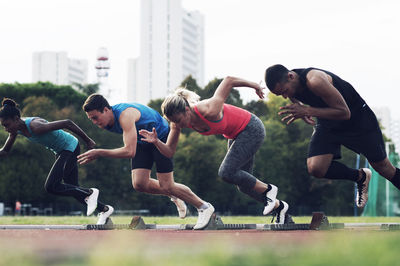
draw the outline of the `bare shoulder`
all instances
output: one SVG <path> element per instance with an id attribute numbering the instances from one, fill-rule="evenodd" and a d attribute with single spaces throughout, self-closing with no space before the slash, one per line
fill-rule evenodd
<path id="1" fill-rule="evenodd" d="M 213 105 L 212 98 L 208 99 L 206 99 L 201 101 L 196 104 L 197 110 L 198 108 L 199 113 L 205 117 L 207 117 L 212 114 L 211 113 Z"/>
<path id="2" fill-rule="evenodd" d="M 30 123 L 30 125 L 31 129 L 35 132 L 38 129 L 45 127 L 43 126 L 48 126 L 49 122 L 46 120 L 42 118 L 38 117 L 35 118 L 34 117 Z"/>
<path id="3" fill-rule="evenodd" d="M 33 125 L 37 125 L 44 124 L 48 123 L 48 121 L 44 119 L 39 117 L 36 117 L 32 119 L 30 124 Z"/>
<path id="4" fill-rule="evenodd" d="M 328 83 L 332 83 L 332 79 L 330 75 L 320 70 L 314 69 L 308 72 L 306 77 L 307 81 L 307 85 L 311 88 L 314 88 L 325 85 Z"/>
<path id="5" fill-rule="evenodd" d="M 139 120 L 141 116 L 141 114 L 139 110 L 133 107 L 130 107 L 121 112 L 119 119 L 120 123 L 124 121 L 133 121 L 135 122 Z"/>

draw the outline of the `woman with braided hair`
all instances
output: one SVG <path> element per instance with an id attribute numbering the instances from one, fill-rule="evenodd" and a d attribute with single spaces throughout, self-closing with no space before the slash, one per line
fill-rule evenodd
<path id="1" fill-rule="evenodd" d="M 15 101 L 6 97 L 2 102 L 2 106 L 0 110 L 0 120 L 1 124 L 9 134 L 4 146 L 0 149 L 0 157 L 8 155 L 18 135 L 22 135 L 31 141 L 41 144 L 55 153 L 56 159 L 48 175 L 45 185 L 45 190 L 49 193 L 61 196 L 66 196 L 75 198 L 82 204 L 87 206 L 87 216 L 91 215 L 96 209 L 98 213 L 98 220 L 97 224 L 105 224 L 107 219 L 113 212 L 113 207 L 109 205 L 105 205 L 98 200 L 99 190 L 95 188 L 84 188 L 79 186 L 78 181 L 78 176 L 77 157 L 80 152 L 80 147 L 77 138 L 63 129 L 67 129 L 71 131 L 86 142 L 88 149 L 94 148 L 95 142 L 90 138 L 86 134 L 83 130 L 72 121 L 68 119 L 49 122 L 42 118 L 38 117 L 28 117 L 22 118 L 19 110 Z"/>

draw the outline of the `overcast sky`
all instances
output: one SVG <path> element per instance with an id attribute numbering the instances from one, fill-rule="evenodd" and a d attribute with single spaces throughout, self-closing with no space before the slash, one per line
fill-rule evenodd
<path id="1" fill-rule="evenodd" d="M 284 64 L 289 68 L 296 68 L 313 66 L 332 71 L 351 83 L 371 107 L 387 106 L 391 109 L 392 117 L 400 119 L 399 97 L 400 85 L 400 0 L 338 0 L 334 1 L 314 0 L 282 0 L 182 0 L 183 7 L 187 10 L 198 10 L 205 16 L 205 80 L 209 81 L 215 77 L 221 78 L 227 75 L 237 76 L 258 82 L 263 79 L 265 68 L 276 63 Z M 0 82 L 32 82 L 32 53 L 36 51 L 66 51 L 69 57 L 89 60 L 89 82 L 96 82 L 94 66 L 97 49 L 103 46 L 108 47 L 111 66 L 109 82 L 113 89 L 125 89 L 127 81 L 126 72 L 127 59 L 139 56 L 139 0 L 0 0 Z M 243 89 L 245 100 L 257 99 L 250 89 Z"/>

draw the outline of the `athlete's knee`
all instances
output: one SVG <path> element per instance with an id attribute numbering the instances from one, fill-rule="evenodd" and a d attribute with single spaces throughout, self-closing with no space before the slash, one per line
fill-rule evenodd
<path id="1" fill-rule="evenodd" d="M 235 175 L 234 174 L 232 175 L 227 175 L 221 176 L 222 180 L 227 183 L 237 185 L 241 185 L 240 179 Z"/>
<path id="2" fill-rule="evenodd" d="M 325 175 L 326 174 L 326 170 L 321 168 L 321 167 L 315 164 L 309 164 L 307 165 L 308 173 L 311 175 L 317 178 L 323 178 Z"/>
<path id="3" fill-rule="evenodd" d="M 58 191 L 57 188 L 56 184 L 48 182 L 46 182 L 44 186 L 45 191 L 48 193 L 53 194 L 57 194 Z"/>
<path id="4" fill-rule="evenodd" d="M 218 174 L 224 181 L 228 183 L 232 183 L 235 184 L 234 179 L 235 181 L 234 174 L 235 174 L 232 170 L 227 167 L 221 166 L 219 169 Z"/>
<path id="5" fill-rule="evenodd" d="M 237 184 L 236 179 L 233 175 L 228 175 L 230 174 L 221 173 L 223 174 L 219 174 L 219 175 L 225 183 L 226 182 L 232 184 Z"/>
<path id="6" fill-rule="evenodd" d="M 146 192 L 147 190 L 147 183 L 140 182 L 134 181 L 132 183 L 134 189 L 139 192 Z"/>

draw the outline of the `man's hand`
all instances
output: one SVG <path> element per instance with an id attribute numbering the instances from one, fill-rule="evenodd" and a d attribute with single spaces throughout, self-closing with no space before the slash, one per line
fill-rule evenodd
<path id="1" fill-rule="evenodd" d="M 84 153 L 77 156 L 79 164 L 86 164 L 100 157 L 100 151 L 97 149 L 92 149 L 88 151 L 87 151 Z"/>
<path id="2" fill-rule="evenodd" d="M 287 121 L 287 124 L 290 124 L 297 119 L 301 118 L 307 123 L 315 123 L 307 114 L 306 106 L 302 105 L 298 103 L 293 103 L 279 108 L 281 109 L 279 110 L 285 110 L 283 111 L 278 112 L 278 115 L 283 115 L 287 114 L 286 116 L 281 119 L 281 121 Z"/>
<path id="3" fill-rule="evenodd" d="M 153 143 L 153 144 L 157 142 L 158 138 L 157 133 L 154 127 L 152 130 L 152 132 L 150 132 L 144 129 L 139 130 L 139 134 L 142 136 L 141 140 L 149 143 Z"/>
<path id="4" fill-rule="evenodd" d="M 307 122 L 305 123 L 312 125 L 313 127 L 316 123 L 312 117 L 310 116 L 306 116 L 302 118 L 304 122 Z"/>

